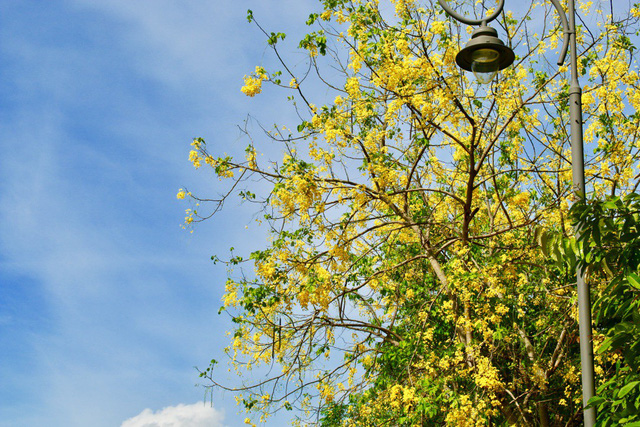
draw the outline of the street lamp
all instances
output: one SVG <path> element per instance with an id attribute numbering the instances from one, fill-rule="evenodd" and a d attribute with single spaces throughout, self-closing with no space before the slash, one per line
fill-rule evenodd
<path id="1" fill-rule="evenodd" d="M 499 70 L 506 68 L 513 63 L 515 56 L 512 50 L 497 38 L 497 32 L 486 25 L 502 12 L 505 0 L 499 0 L 495 10 L 491 15 L 480 20 L 469 19 L 459 14 L 448 5 L 447 0 L 438 0 L 443 9 L 456 20 L 469 25 L 480 25 L 465 48 L 460 51 L 456 57 L 456 62 L 461 68 L 473 72 L 481 83 L 486 83 L 492 80 Z M 578 198 L 584 199 L 585 193 L 581 89 L 578 80 L 575 22 L 575 0 L 568 0 L 568 14 L 566 14 L 558 0 L 550 0 L 556 9 L 563 27 L 564 41 L 558 65 L 562 65 L 570 48 L 570 60 L 571 76 L 569 92 L 573 189 Z M 583 408 L 595 393 L 591 320 L 591 306 L 589 289 L 585 282 L 582 269 L 578 266 L 576 270 L 578 299 L 580 348 L 582 379 Z M 584 427 L 594 427 L 596 417 L 595 408 L 584 409 Z"/>
<path id="2" fill-rule="evenodd" d="M 499 71 L 504 69 L 511 65 L 515 58 L 513 51 L 502 42 L 497 36 L 497 31 L 489 26 L 483 25 L 473 32 L 471 40 L 467 43 L 466 47 L 459 52 L 456 57 L 456 63 L 462 68 L 468 71 L 472 71 L 480 83 L 489 83 L 496 75 Z"/>
<path id="3" fill-rule="evenodd" d="M 445 0 L 439 0 L 440 4 L 446 12 L 457 20 L 468 25 L 480 25 L 480 27 L 473 32 L 471 40 L 467 44 L 456 56 L 456 62 L 458 66 L 465 70 L 473 72 L 478 80 L 482 83 L 488 83 L 494 78 L 498 71 L 505 69 L 512 64 L 515 58 L 514 52 L 501 41 L 497 36 L 497 30 L 486 25 L 501 14 L 504 4 L 504 0 L 501 0 L 494 13 L 487 17 L 482 19 L 470 19 L 459 14 L 452 9 Z"/>

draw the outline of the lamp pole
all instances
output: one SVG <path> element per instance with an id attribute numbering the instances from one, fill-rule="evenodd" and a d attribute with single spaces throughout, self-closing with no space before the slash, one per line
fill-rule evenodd
<path id="1" fill-rule="evenodd" d="M 443 9 L 456 20 L 469 25 L 480 25 L 465 48 L 456 55 L 456 63 L 462 68 L 468 71 L 473 71 L 481 82 L 488 82 L 501 70 L 511 65 L 516 55 L 497 38 L 497 32 L 486 25 L 501 13 L 504 6 L 504 0 L 499 0 L 494 12 L 489 16 L 479 20 L 469 19 L 459 14 L 450 7 L 446 0 L 438 0 Z M 580 199 L 585 199 L 585 188 L 581 88 L 578 80 L 576 35 L 575 26 L 575 0 L 568 0 L 568 18 L 558 0 L 550 0 L 558 12 L 563 27 L 564 41 L 558 65 L 563 65 L 568 50 L 570 50 L 570 62 L 571 76 L 569 92 L 573 192 Z M 582 269 L 579 265 L 576 269 L 581 368 L 582 376 L 583 408 L 595 393 L 590 292 L 588 286 L 585 282 Z M 596 413 L 594 408 L 584 409 L 584 427 L 591 427 L 595 425 Z M 579 233 L 578 227 L 575 233 Z"/>

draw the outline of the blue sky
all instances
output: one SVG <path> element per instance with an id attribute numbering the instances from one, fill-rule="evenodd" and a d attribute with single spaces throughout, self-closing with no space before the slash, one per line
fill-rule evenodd
<path id="1" fill-rule="evenodd" d="M 267 29 L 293 33 L 288 45 L 292 53 L 306 17 L 317 5 L 312 0 L 177 1 L 151 0 L 4 0 L 0 18 L 0 279 L 0 426 L 98 426 L 141 425 L 143 419 L 184 419 L 183 425 L 242 425 L 232 394 L 214 394 L 213 408 L 202 409 L 203 389 L 193 386 L 199 381 L 194 366 L 205 366 L 210 358 L 224 359 L 221 349 L 226 343 L 227 318 L 217 315 L 225 277 L 224 267 L 211 265 L 211 254 L 225 254 L 230 246 L 247 247 L 255 232 L 248 207 L 229 205 L 227 211 L 189 233 L 180 228 L 186 206 L 174 198 L 178 188 L 186 186 L 205 195 L 214 195 L 217 180 L 205 171 L 194 171 L 187 159 L 192 137 L 201 136 L 223 152 L 245 147 L 236 128 L 249 112 L 260 117 L 269 99 L 248 99 L 241 94 L 242 76 L 272 59 L 259 30 L 245 21 L 248 7 Z"/>
<path id="2" fill-rule="evenodd" d="M 296 125 L 291 109 L 274 101 L 288 95 L 266 88 L 261 96 L 247 99 L 240 91 L 243 76 L 260 64 L 272 71 L 273 58 L 260 31 L 245 21 L 248 8 L 268 31 L 285 31 L 288 35 L 282 49 L 293 64 L 304 66 L 304 55 L 295 51 L 309 13 L 320 9 L 316 0 L 2 0 L 0 22 L 0 427 L 43 426 L 115 426 L 134 427 L 173 422 L 183 427 L 212 427 L 244 425 L 231 394 L 213 394 L 213 408 L 202 405 L 204 389 L 193 386 L 199 382 L 194 366 L 205 367 L 212 357 L 224 361 L 225 331 L 230 328 L 226 317 L 217 315 L 225 279 L 224 266 L 211 264 L 211 254 L 225 255 L 231 245 L 243 253 L 262 242 L 265 234 L 253 225 L 250 206 L 227 204 L 224 212 L 189 233 L 180 227 L 187 204 L 176 200 L 176 191 L 183 186 L 202 196 L 215 196 L 217 179 L 204 170 L 195 171 L 187 159 L 192 137 L 203 136 L 215 153 L 242 151 L 246 144 L 237 128 L 249 113 L 266 123 Z M 329 96 L 318 89 L 314 95 Z"/>

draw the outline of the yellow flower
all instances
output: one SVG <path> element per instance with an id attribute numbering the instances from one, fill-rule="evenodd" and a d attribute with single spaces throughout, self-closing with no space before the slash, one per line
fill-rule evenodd
<path id="1" fill-rule="evenodd" d="M 252 97 L 261 92 L 262 79 L 256 78 L 252 76 L 244 76 L 244 85 L 240 90 L 248 96 Z"/>
<path id="2" fill-rule="evenodd" d="M 362 362 L 363 366 L 368 367 L 370 367 L 372 364 L 373 366 L 373 357 L 372 359 L 371 355 L 368 355 L 366 356 L 365 356 Z"/>
<path id="3" fill-rule="evenodd" d="M 433 34 L 438 34 L 442 33 L 445 29 L 445 23 L 442 21 L 435 21 L 431 24 L 430 31 Z"/>
<path id="4" fill-rule="evenodd" d="M 529 201 L 530 196 L 528 192 L 521 192 L 514 196 L 512 200 L 513 204 L 518 207 L 524 208 L 528 207 Z"/>
<path id="5" fill-rule="evenodd" d="M 200 157 L 197 151 L 193 150 L 191 150 L 189 154 L 189 159 L 193 164 L 193 165 L 196 169 L 200 167 L 201 166 Z"/>
<path id="6" fill-rule="evenodd" d="M 177 199 L 184 199 L 186 194 L 186 192 L 182 189 L 180 189 L 176 195 Z"/>

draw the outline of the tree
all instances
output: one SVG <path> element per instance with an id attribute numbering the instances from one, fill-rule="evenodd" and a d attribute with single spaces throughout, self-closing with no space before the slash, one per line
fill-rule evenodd
<path id="1" fill-rule="evenodd" d="M 571 212 L 575 222 L 582 225 L 583 230 L 578 241 L 580 248 L 578 258 L 593 279 L 604 281 L 605 286 L 595 304 L 596 320 L 607 333 L 607 337 L 600 347 L 599 352 L 608 354 L 610 362 L 606 367 L 613 373 L 600 386 L 590 404 L 596 406 L 599 414 L 598 425 L 606 426 L 620 424 L 640 426 L 640 238 L 640 194 L 631 193 L 622 198 L 615 196 L 574 205 Z"/>
<path id="2" fill-rule="evenodd" d="M 179 198 L 188 195 L 199 208 L 187 212 L 188 227 L 215 214 L 229 197 L 238 196 L 257 205 L 272 237 L 264 249 L 226 260 L 231 268 L 222 309 L 231 315 L 236 325 L 228 351 L 234 369 L 245 373 L 258 365 L 273 365 L 270 374 L 242 385 L 219 384 L 215 361 L 200 374 L 213 386 L 235 391 L 246 409 L 266 415 L 278 409 L 295 410 L 299 421 L 327 425 L 580 425 L 581 413 L 575 272 L 540 249 L 539 241 L 554 233 L 567 238 L 573 234 L 568 208 L 572 200 L 568 124 L 567 68 L 549 65 L 548 54 L 557 51 L 562 32 L 550 5 L 535 3 L 518 15 L 506 11 L 498 24 L 517 54 L 516 63 L 485 89 L 458 69 L 453 58 L 468 34 L 445 16 L 436 3 L 409 0 L 371 1 L 324 0 L 306 23 L 313 29 L 298 45 L 309 53 L 307 67 L 291 67 L 279 48 L 286 41 L 285 34 L 264 30 L 249 11 L 248 19 L 262 29 L 281 66 L 271 71 L 259 65 L 241 90 L 248 96 L 258 95 L 266 83 L 282 88 L 300 118 L 299 123 L 266 131 L 258 137 L 249 133 L 245 159 L 211 154 L 203 138 L 194 139 L 190 159 L 196 168 L 209 165 L 227 185 L 215 199 L 180 191 Z M 633 42 L 640 10 L 629 5 L 611 12 L 581 4 L 580 71 L 583 79 L 589 192 L 625 194 L 634 188 L 640 150 L 637 79 Z M 314 106 L 307 90 L 322 84 L 335 100 Z M 258 155 L 272 144 L 283 152 L 282 159 L 265 161 Z M 596 371 L 608 381 L 610 357 L 601 353 Z M 603 341 L 605 329 L 595 331 L 596 346 Z"/>

